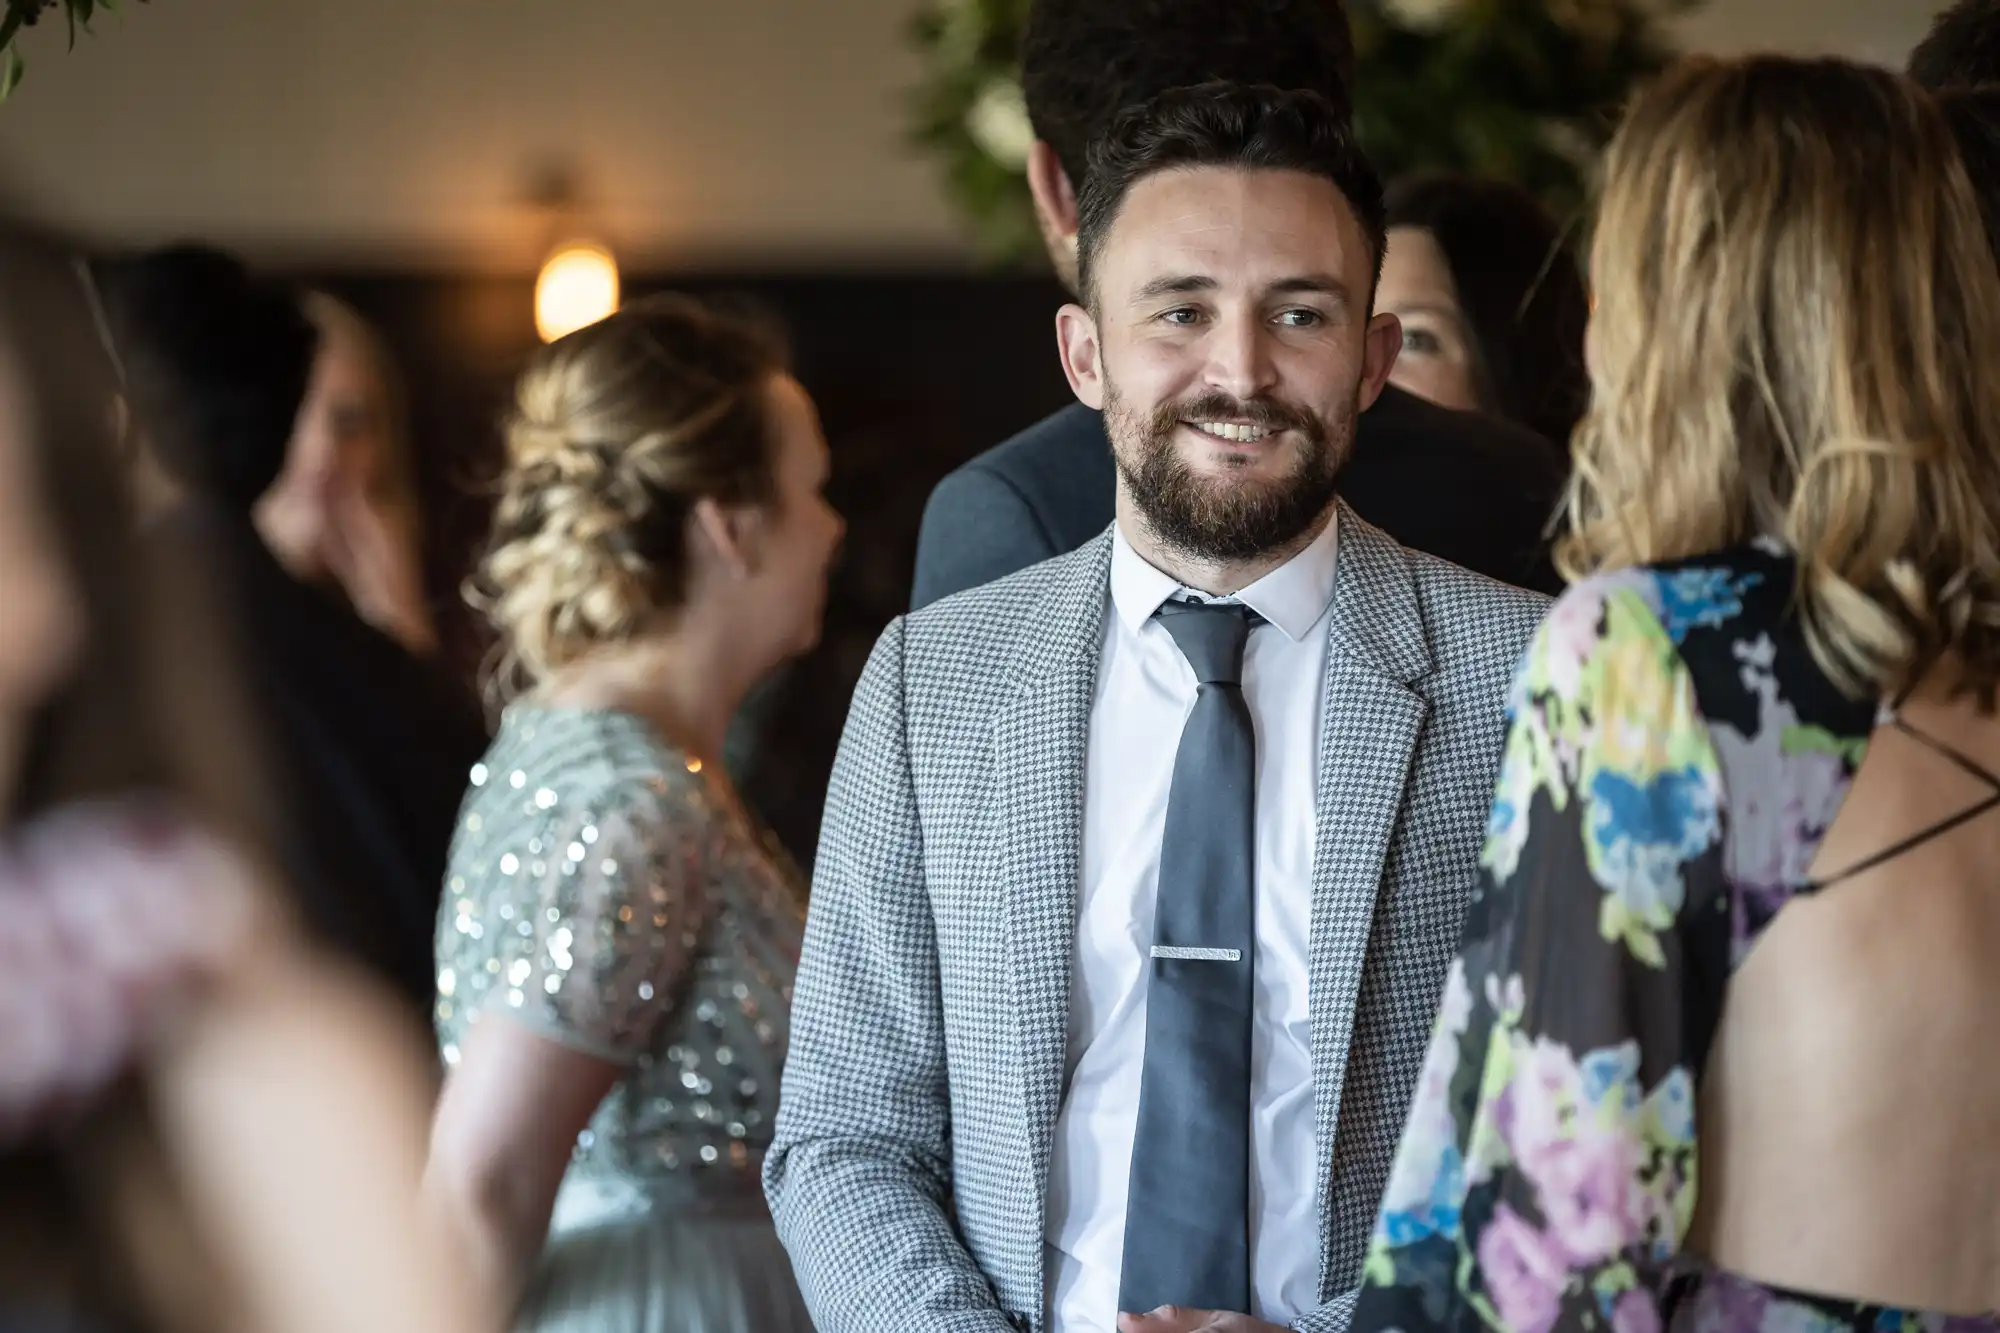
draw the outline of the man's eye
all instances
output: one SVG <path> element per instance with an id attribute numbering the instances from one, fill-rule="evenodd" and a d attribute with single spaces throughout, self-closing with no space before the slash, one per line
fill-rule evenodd
<path id="1" fill-rule="evenodd" d="M 1302 328 L 1318 326 L 1326 321 L 1319 311 L 1301 308 L 1284 311 L 1279 315 L 1279 322 L 1287 327 Z"/>
<path id="2" fill-rule="evenodd" d="M 1176 308 L 1165 312 L 1159 317 L 1171 325 L 1188 326 L 1197 322 L 1199 315 L 1197 311 L 1191 308 Z"/>

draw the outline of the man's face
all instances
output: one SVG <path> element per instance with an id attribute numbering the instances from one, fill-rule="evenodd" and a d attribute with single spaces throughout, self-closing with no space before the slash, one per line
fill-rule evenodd
<path id="1" fill-rule="evenodd" d="M 1092 313 L 1066 306 L 1059 323 L 1067 371 L 1080 400 L 1104 411 L 1125 496 L 1158 541 L 1194 559 L 1245 560 L 1281 549 L 1313 528 L 1332 502 L 1337 476 L 1351 449 L 1357 415 L 1375 400 L 1395 358 L 1401 334 L 1394 316 L 1369 317 L 1374 273 L 1367 237 L 1348 203 L 1331 182 L 1302 172 L 1200 166 L 1159 172 L 1134 184 L 1096 256 Z"/>

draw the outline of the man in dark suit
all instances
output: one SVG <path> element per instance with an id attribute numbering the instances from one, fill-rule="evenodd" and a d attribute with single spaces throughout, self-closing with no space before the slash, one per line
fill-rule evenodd
<path id="1" fill-rule="evenodd" d="M 209 566 L 244 674 L 251 710 L 278 786 L 273 838 L 303 920 L 318 938 L 401 992 L 414 1016 L 427 1019 L 433 1001 L 433 938 L 445 861 L 469 770 L 485 746 L 484 731 L 468 698 L 329 593 L 290 577 L 257 535 L 251 510 L 282 469 L 318 339 L 291 292 L 255 280 L 227 254 L 182 246 L 98 266 L 96 276 L 107 328 L 123 374 L 147 503 L 146 543 L 191 553 Z"/>
<path id="2" fill-rule="evenodd" d="M 1076 194 L 1088 147 L 1120 109 L 1168 89 L 1218 79 L 1316 91 L 1345 109 L 1354 65 L 1350 33 L 1338 0 L 1040 0 L 1032 10 L 1023 50 L 1023 85 L 1036 137 L 1026 169 L 1037 215 L 1058 275 L 1076 290 Z M 1549 592 L 1560 586 L 1547 555 L 1546 534 L 1567 470 L 1559 451 L 1533 432 L 1497 420 L 1438 408 L 1391 386 L 1361 419 L 1354 453 L 1341 478 L 1341 493 L 1359 514 L 1405 544 L 1507 582 Z M 917 607 L 1082 546 L 1111 523 L 1117 473 L 1099 413 L 1073 404 L 948 474 L 931 495 L 922 523 L 912 604 Z"/>

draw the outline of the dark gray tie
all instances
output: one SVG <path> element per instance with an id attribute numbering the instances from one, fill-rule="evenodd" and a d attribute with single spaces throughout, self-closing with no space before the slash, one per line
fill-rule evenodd
<path id="1" fill-rule="evenodd" d="M 1249 1312 L 1248 1149 L 1253 998 L 1255 749 L 1252 723 L 1241 689 L 1242 662 L 1253 615 L 1243 606 L 1168 602 L 1157 613 L 1195 673 L 1199 688 L 1175 760 L 1160 856 L 1155 933 L 1147 995 L 1146 1045 L 1128 1192 L 1119 1309 L 1140 1314 L 1164 1304 Z"/>

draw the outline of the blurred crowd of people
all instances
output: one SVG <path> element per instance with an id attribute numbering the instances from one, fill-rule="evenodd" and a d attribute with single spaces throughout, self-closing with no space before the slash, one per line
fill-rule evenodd
<path id="1" fill-rule="evenodd" d="M 757 685 L 813 647 L 845 526 L 824 495 L 835 457 L 778 329 L 733 306 L 652 295 L 535 352 L 515 384 L 489 536 L 463 587 L 495 646 L 477 683 L 440 663 L 406 389 L 392 353 L 359 312 L 198 244 L 105 258 L 18 227 L 0 236 L 0 1329 L 135 1330 L 1113 1333 L 2000 1329 L 2000 897 L 2000 386 L 2000 3 L 1960 0 L 1898 73 L 1833 59 L 1685 57 L 1624 108 L 1588 226 L 1507 183 L 1442 175 L 1381 183 L 1351 129 L 1354 46 L 1338 0 L 1036 0 L 1023 53 L 1035 212 L 1070 300 L 1054 319 L 1073 404 L 961 466 L 930 497 L 908 613 L 885 629 L 853 700 L 810 882 L 731 785 L 725 737 Z"/>

